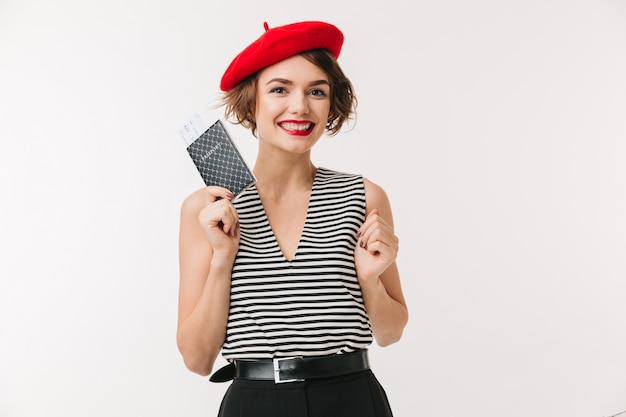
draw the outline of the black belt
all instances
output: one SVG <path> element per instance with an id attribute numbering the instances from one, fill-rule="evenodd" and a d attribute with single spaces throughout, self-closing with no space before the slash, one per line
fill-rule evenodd
<path id="1" fill-rule="evenodd" d="M 235 378 L 253 380 L 272 380 L 276 383 L 293 382 L 343 375 L 370 369 L 367 350 L 359 350 L 352 353 L 313 357 L 294 357 L 276 358 L 272 360 L 265 359 L 259 360 L 237 360 L 214 373 L 209 379 L 213 382 L 224 382 Z"/>

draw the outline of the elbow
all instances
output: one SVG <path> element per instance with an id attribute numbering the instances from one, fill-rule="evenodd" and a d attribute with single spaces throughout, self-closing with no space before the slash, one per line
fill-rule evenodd
<path id="1" fill-rule="evenodd" d="M 177 341 L 178 349 L 181 354 L 185 367 L 192 372 L 203 376 L 207 376 L 211 374 L 216 357 L 218 352 L 213 352 L 209 349 L 202 349 L 197 346 L 191 346 L 185 343 L 179 338 Z"/>
<path id="2" fill-rule="evenodd" d="M 199 375 L 203 376 L 207 376 L 211 374 L 213 367 L 215 359 L 213 355 L 206 354 L 196 351 L 191 351 L 187 349 L 184 349 L 179 346 L 179 350 L 182 356 L 185 367 L 190 371 Z"/>
<path id="3" fill-rule="evenodd" d="M 408 322 L 408 313 L 405 308 L 405 314 L 403 315 L 401 320 L 398 320 L 395 326 L 389 326 L 384 328 L 384 331 L 380 331 L 374 332 L 374 337 L 377 345 L 381 347 L 385 347 L 393 344 L 397 342 L 401 339 L 404 330 Z"/>
<path id="4" fill-rule="evenodd" d="M 183 355 L 183 361 L 185 366 L 188 370 L 201 376 L 206 376 L 210 375 L 213 367 L 213 363 L 205 360 L 197 360 L 196 358 L 192 358 L 188 356 Z"/>
<path id="5" fill-rule="evenodd" d="M 376 343 L 378 346 L 382 347 L 386 347 L 393 344 L 397 342 L 401 339 L 402 334 L 402 330 L 398 332 L 390 333 L 383 335 L 382 335 L 375 337 Z"/>

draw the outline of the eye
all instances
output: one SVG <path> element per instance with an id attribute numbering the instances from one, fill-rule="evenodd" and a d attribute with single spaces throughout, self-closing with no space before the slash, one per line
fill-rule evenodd
<path id="1" fill-rule="evenodd" d="M 321 97 L 326 97 L 327 95 L 326 91 L 322 89 L 314 89 L 310 91 L 310 93 L 311 95 Z"/>
<path id="2" fill-rule="evenodd" d="M 282 94 L 286 93 L 286 89 L 285 88 L 281 86 L 282 87 L 276 87 L 271 89 L 270 92 L 271 93 Z"/>

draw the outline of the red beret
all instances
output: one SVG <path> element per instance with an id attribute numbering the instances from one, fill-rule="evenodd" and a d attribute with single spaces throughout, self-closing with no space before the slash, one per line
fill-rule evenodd
<path id="1" fill-rule="evenodd" d="M 266 67 L 299 53 L 313 49 L 327 49 L 337 58 L 341 50 L 344 38 L 342 32 L 335 26 L 324 22 L 316 21 L 306 21 L 268 29 L 268 24 L 264 23 L 265 33 L 236 56 L 227 69 L 221 79 L 220 87 L 222 91 L 229 91 L 245 78 Z"/>

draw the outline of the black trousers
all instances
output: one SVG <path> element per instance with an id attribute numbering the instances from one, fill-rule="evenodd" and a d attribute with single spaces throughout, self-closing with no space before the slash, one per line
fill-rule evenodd
<path id="1" fill-rule="evenodd" d="M 226 392 L 221 404 L 218 417 L 392 417 L 392 413 L 386 393 L 371 371 L 367 370 L 352 374 L 310 381 L 276 384 L 272 381 L 256 381 L 235 379 Z"/>

